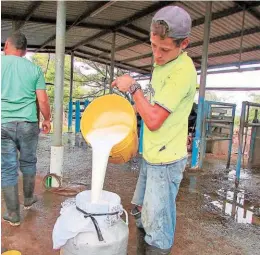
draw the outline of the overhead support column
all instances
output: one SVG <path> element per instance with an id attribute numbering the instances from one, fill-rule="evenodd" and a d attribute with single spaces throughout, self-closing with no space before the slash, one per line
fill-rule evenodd
<path id="1" fill-rule="evenodd" d="M 74 74 L 74 53 L 72 50 L 71 55 L 71 59 L 70 74 L 70 92 L 69 97 L 71 101 L 73 97 L 73 95 L 72 97 L 73 93 L 73 80 L 74 76 L 73 78 Z"/>
<path id="2" fill-rule="evenodd" d="M 54 102 L 54 118 L 53 122 L 54 126 L 53 139 L 52 143 L 51 152 L 50 173 L 58 175 L 62 180 L 63 156 L 62 134 L 63 120 L 63 106 L 64 84 L 64 69 L 65 47 L 65 40 L 66 18 L 66 1 L 57 1 L 57 9 L 56 32 L 56 48 L 55 55 L 56 53 L 55 68 L 55 79 Z M 57 187 L 58 185 L 57 181 L 53 179 L 52 182 L 52 187 Z"/>
<path id="3" fill-rule="evenodd" d="M 195 169 L 199 167 L 198 165 L 199 161 L 199 155 L 202 150 L 203 143 L 201 143 L 201 137 L 203 125 L 203 113 L 205 97 L 206 80 L 207 76 L 208 56 L 208 48 L 210 36 L 211 17 L 212 15 L 212 2 L 208 1 L 207 3 L 206 1 L 206 10 L 204 26 L 204 37 L 203 42 L 202 61 L 201 66 L 200 85 L 199 92 L 198 107 L 198 111 L 196 125 L 196 133 L 195 138 L 193 142 L 192 149 L 192 155 L 191 168 Z"/>
<path id="4" fill-rule="evenodd" d="M 111 55 L 110 73 L 110 95 L 112 92 L 112 86 L 111 86 L 114 79 L 114 69 L 115 53 L 115 46 L 116 36 L 116 32 L 113 32 L 112 42 Z"/>
<path id="5" fill-rule="evenodd" d="M 69 101 L 68 118 L 68 132 L 72 132 L 72 128 L 73 112 L 73 87 L 74 65 L 74 53 L 72 50 L 71 54 L 71 58 L 70 75 L 70 88 Z"/>
<path id="6" fill-rule="evenodd" d="M 19 29 L 19 25 L 18 21 L 13 20 L 12 23 L 12 31 L 13 33 L 17 31 Z"/>

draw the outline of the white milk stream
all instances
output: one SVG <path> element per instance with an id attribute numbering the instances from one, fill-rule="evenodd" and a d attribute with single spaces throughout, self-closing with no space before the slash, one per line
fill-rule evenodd
<path id="1" fill-rule="evenodd" d="M 92 147 L 92 176 L 91 199 L 91 203 L 102 203 L 102 201 L 99 201 L 100 195 L 103 187 L 105 176 L 108 160 L 112 147 L 121 141 L 126 137 L 129 132 L 130 128 L 125 125 L 116 125 L 108 127 L 95 129 L 86 136 L 87 140 L 88 140 Z"/>

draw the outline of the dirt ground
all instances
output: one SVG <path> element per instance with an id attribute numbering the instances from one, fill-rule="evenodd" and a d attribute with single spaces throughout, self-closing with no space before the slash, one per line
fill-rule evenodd
<path id="1" fill-rule="evenodd" d="M 210 254 L 219 255 L 227 254 L 242 255 L 255 255 L 260 254 L 260 244 L 259 240 L 260 234 L 260 170 L 241 169 L 241 183 L 237 190 L 234 185 L 235 167 L 234 159 L 228 172 L 225 168 L 225 161 L 223 157 L 216 158 L 209 154 L 202 170 L 196 171 L 186 169 L 177 199 L 177 224 L 175 238 L 175 243 L 172 254 L 177 255 L 206 255 Z M 49 171 L 51 136 L 41 136 L 38 151 L 38 170 L 36 190 L 39 200 L 30 211 L 25 212 L 21 206 L 22 224 L 18 227 L 13 227 L 2 221 L 2 247 L 9 249 L 17 249 L 24 255 L 58 255 L 59 251 L 52 250 L 52 230 L 60 211 L 61 203 L 68 198 L 45 191 L 42 184 L 43 178 Z M 65 148 L 64 155 L 64 181 L 70 187 L 75 187 L 74 182 L 86 183 L 90 189 L 91 171 L 91 149 L 74 147 L 74 141 L 69 139 L 68 135 L 64 135 Z M 109 164 L 106 176 L 104 189 L 119 194 L 125 209 L 129 212 L 131 207 L 130 203 L 135 187 L 139 170 L 139 160 L 123 165 L 115 165 Z M 134 255 L 136 246 L 135 239 L 135 228 L 134 219 L 130 216 L 129 228 L 130 232 L 128 254 Z M 20 200 L 23 204 L 21 184 L 20 182 Z M 4 204 L 2 199 L 2 213 Z"/>

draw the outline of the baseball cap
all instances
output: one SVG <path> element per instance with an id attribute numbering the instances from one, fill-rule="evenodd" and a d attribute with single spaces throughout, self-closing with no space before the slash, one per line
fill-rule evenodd
<path id="1" fill-rule="evenodd" d="M 190 15 L 183 9 L 177 6 L 168 6 L 159 10 L 154 16 L 152 20 L 152 24 L 158 21 L 164 21 L 168 26 L 167 37 L 169 37 L 179 39 L 185 38 L 189 36 L 190 35 L 192 23 Z M 151 32 L 152 30 L 152 25 L 151 26 Z"/>

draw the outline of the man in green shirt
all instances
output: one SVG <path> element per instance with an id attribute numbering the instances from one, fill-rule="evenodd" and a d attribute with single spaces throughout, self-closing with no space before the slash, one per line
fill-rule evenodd
<path id="1" fill-rule="evenodd" d="M 28 60 L 22 57 L 26 54 L 27 41 L 25 36 L 19 32 L 15 32 L 6 41 L 4 49 L 5 56 L 1 56 L 1 184 L 2 192 L 6 205 L 7 211 L 2 218 L 14 226 L 20 225 L 20 207 L 18 195 L 18 168 L 19 166 L 23 176 L 24 208 L 29 209 L 37 200 L 34 192 L 36 169 L 36 151 L 38 142 L 39 128 L 38 122 L 36 100 L 38 101 L 40 111 L 44 118 L 42 128 L 44 133 L 49 133 L 50 129 L 50 108 L 43 74 L 40 68 Z"/>
<path id="2" fill-rule="evenodd" d="M 174 236 L 176 221 L 176 198 L 187 160 L 187 150 L 186 145 L 188 129 L 188 117 L 190 113 L 195 95 L 197 80 L 196 70 L 191 59 L 184 50 L 189 44 L 189 37 L 191 29 L 191 19 L 188 13 L 184 10 L 176 6 L 168 6 L 158 11 L 153 18 L 151 26 L 150 40 L 154 57 L 154 69 L 151 82 L 152 88 L 152 92 L 151 103 L 146 99 L 139 84 L 132 78 L 128 75 L 121 76 L 114 81 L 112 85 L 117 87 L 121 91 L 131 93 L 135 102 L 136 108 L 144 122 L 143 160 L 134 196 L 132 202 L 135 206 L 132 212 L 136 217 L 138 243 L 137 244 L 137 254 L 155 255 L 164 254 L 170 254 L 174 241 Z"/>

